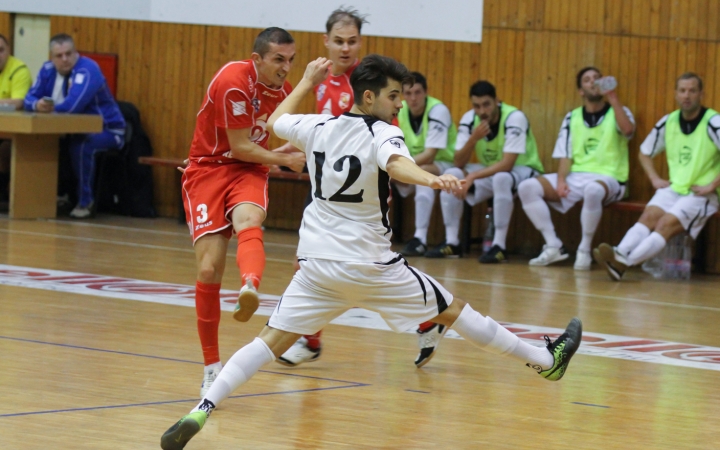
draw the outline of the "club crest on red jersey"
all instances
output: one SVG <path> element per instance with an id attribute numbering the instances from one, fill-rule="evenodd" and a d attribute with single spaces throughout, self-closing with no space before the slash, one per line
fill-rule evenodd
<path id="1" fill-rule="evenodd" d="M 352 96 L 348 93 L 344 92 L 340 94 L 340 95 L 338 103 L 341 109 L 345 109 L 349 106 L 351 97 Z"/>

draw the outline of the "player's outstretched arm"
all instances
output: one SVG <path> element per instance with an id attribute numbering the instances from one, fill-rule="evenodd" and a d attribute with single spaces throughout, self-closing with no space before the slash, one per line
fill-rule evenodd
<path id="1" fill-rule="evenodd" d="M 294 171 L 298 172 L 302 171 L 305 161 L 305 154 L 297 152 L 289 153 L 282 153 L 270 152 L 261 147 L 250 140 L 250 128 L 242 129 L 226 129 L 226 131 L 231 150 L 232 157 L 242 161 L 261 164 L 285 166 L 290 168 Z"/>
<path id="2" fill-rule="evenodd" d="M 303 76 L 300 82 L 292 92 L 283 100 L 270 117 L 267 122 L 267 126 L 268 130 L 272 131 L 276 120 L 284 114 L 292 114 L 296 113 L 303 98 L 312 91 L 314 87 L 318 85 L 328 77 L 332 61 L 323 57 L 321 57 L 309 63 Z"/>
<path id="3" fill-rule="evenodd" d="M 459 180 L 455 177 L 451 175 L 446 175 L 436 176 L 422 169 L 413 161 L 401 155 L 392 155 L 389 159 L 386 165 L 387 172 L 392 179 L 403 183 L 428 186 L 434 189 L 440 189 L 452 193 L 460 188 L 464 184 L 464 180 Z"/>

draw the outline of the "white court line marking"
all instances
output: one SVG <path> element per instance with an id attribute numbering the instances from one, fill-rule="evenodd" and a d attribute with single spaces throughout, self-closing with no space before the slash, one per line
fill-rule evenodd
<path id="1" fill-rule="evenodd" d="M 622 297 L 560 290 L 536 287 L 463 279 L 432 275 L 436 279 L 461 283 L 500 287 L 535 292 L 541 292 L 577 296 L 586 298 L 617 301 L 674 308 L 720 312 L 720 307 L 671 303 L 628 297 Z M 124 242 L 101 239 L 72 236 L 15 230 L 0 229 L 0 233 L 28 235 L 78 241 L 117 245 L 130 247 L 190 253 L 194 253 L 193 249 Z M 292 264 L 294 260 L 286 259 L 266 258 L 266 261 L 288 264 Z M 227 259 L 235 258 L 234 254 L 228 254 Z M 297 246 L 289 246 L 293 248 Z"/>
<path id="2" fill-rule="evenodd" d="M 182 285 L 89 274 L 6 265 L 0 265 L 0 285 L 37 289 L 100 297 L 158 303 L 179 306 L 194 307 L 194 286 Z M 642 362 L 720 371 L 720 348 L 589 332 L 584 332 L 579 354 L 598 356 Z M 330 323 L 341 325 L 378 330 L 390 330 L 378 313 L 358 308 L 352 308 Z M 502 323 L 510 331 L 522 339 L 535 345 L 543 345 L 543 336 L 548 335 L 553 339 L 565 330 L 555 328 L 520 324 Z M 256 314 L 266 316 L 271 315 L 279 300 L 279 296 L 261 295 L 261 304 Z M 237 298 L 237 291 L 221 290 L 221 308 L 226 311 L 232 310 Z M 461 339 L 455 331 L 449 330 L 445 337 Z M 72 296 L 62 296 L 64 300 L 72 301 Z"/>

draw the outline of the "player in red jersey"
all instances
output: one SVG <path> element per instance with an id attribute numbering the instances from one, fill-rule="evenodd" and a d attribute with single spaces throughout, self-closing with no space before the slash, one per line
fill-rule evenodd
<path id="1" fill-rule="evenodd" d="M 316 110 L 318 114 L 329 114 L 337 116 L 350 111 L 354 102 L 353 90 L 350 84 L 350 76 L 360 61 L 358 57 L 361 46 L 361 25 L 366 22 L 365 17 L 356 10 L 341 7 L 332 12 L 326 23 L 326 33 L 323 37 L 325 46 L 328 50 L 328 58 L 332 63 L 330 75 L 315 88 L 316 102 Z M 322 331 L 312 335 L 304 336 L 276 361 L 287 366 L 295 366 L 304 362 L 316 361 L 320 356 L 322 348 L 320 338 Z M 308 195 L 305 207 L 312 201 L 312 196 Z M 295 270 L 299 270 L 300 265 L 295 261 Z"/>
<path id="2" fill-rule="evenodd" d="M 229 241 L 234 231 L 238 237 L 237 262 L 242 282 L 234 317 L 241 322 L 248 321 L 259 305 L 257 292 L 265 266 L 265 257 L 261 225 L 265 218 L 268 201 L 268 165 L 282 165 L 301 172 L 306 156 L 301 152 L 268 152 L 267 119 L 292 89 L 285 78 L 292 65 L 295 54 L 294 40 L 286 30 L 274 27 L 263 30 L 255 40 L 251 59 L 227 63 L 217 72 L 209 85 L 199 113 L 187 165 L 182 180 L 183 197 L 187 221 L 193 240 L 197 263 L 196 300 L 197 323 L 205 364 L 201 396 L 205 394 L 221 369 L 218 342 L 218 329 L 220 318 L 220 289 Z"/>

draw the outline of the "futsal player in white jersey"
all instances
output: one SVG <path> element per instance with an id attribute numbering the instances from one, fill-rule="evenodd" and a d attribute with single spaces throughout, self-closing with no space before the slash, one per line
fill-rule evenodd
<path id="1" fill-rule="evenodd" d="M 389 124 L 401 109 L 402 85 L 413 80 L 405 66 L 390 58 L 369 54 L 350 77 L 355 99 L 351 112 L 335 117 L 328 115 L 293 115 L 304 96 L 326 77 L 330 63 L 324 57 L 311 62 L 297 87 L 268 120 L 268 127 L 277 135 L 306 152 L 315 200 L 304 211 L 298 250 L 301 265 L 260 336 L 233 355 L 200 403 L 161 436 L 161 447 L 166 450 L 180 450 L 200 430 L 215 407 L 262 367 L 281 355 L 302 335 L 313 333 L 352 307 L 361 307 L 378 312 L 393 330 L 402 332 L 425 320 L 432 320 L 454 329 L 468 341 L 491 353 L 507 355 L 528 365 L 548 380 L 560 380 L 581 340 L 583 328 L 579 319 L 573 318 L 564 334 L 545 348 L 529 345 L 490 318 L 481 315 L 460 299 L 456 298 L 431 277 L 408 265 L 404 258 L 390 250 L 391 231 L 387 219 L 389 179 L 451 191 L 459 189 L 462 184 L 452 175 L 436 176 L 419 168 L 410 156 L 400 129 Z"/>

